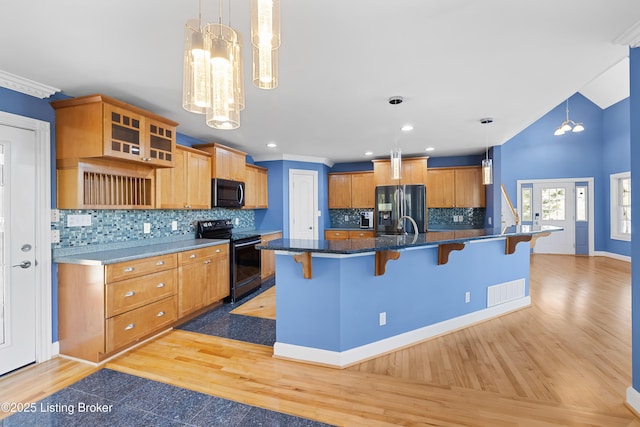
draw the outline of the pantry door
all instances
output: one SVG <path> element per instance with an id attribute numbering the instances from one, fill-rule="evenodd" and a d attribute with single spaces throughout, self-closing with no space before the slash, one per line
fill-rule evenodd
<path id="1" fill-rule="evenodd" d="M 289 239 L 306 239 L 314 240 L 318 239 L 318 222 L 317 218 L 318 206 L 318 176 L 317 171 L 289 169 L 289 214 L 290 218 L 289 225 Z"/>
<path id="2" fill-rule="evenodd" d="M 0 125 L 0 375 L 34 362 L 36 358 L 36 240 L 35 231 L 36 217 L 36 136 L 34 131 L 4 125 Z"/>
<path id="3" fill-rule="evenodd" d="M 534 225 L 550 225 L 562 227 L 564 231 L 550 233 L 550 235 L 536 240 L 534 253 L 561 254 L 575 254 L 575 181 L 546 181 L 533 183 L 533 201 L 532 208 Z"/>

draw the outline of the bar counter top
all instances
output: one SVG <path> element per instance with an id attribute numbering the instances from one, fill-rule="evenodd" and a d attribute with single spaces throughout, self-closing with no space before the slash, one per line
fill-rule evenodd
<path id="1" fill-rule="evenodd" d="M 497 228 L 429 231 L 425 233 L 402 235 L 386 235 L 373 238 L 366 238 L 343 240 L 313 240 L 291 239 L 277 239 L 262 245 L 257 245 L 256 249 L 265 250 L 338 254 L 353 254 L 433 246 L 452 243 L 465 243 L 473 241 L 522 236 L 531 236 L 553 232 L 562 231 L 562 227 L 521 225 L 508 227 L 503 229 Z"/>

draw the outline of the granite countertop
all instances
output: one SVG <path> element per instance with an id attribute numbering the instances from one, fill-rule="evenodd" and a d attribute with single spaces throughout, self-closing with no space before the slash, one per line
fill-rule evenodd
<path id="1" fill-rule="evenodd" d="M 144 258 L 206 247 L 224 244 L 229 244 L 229 240 L 221 239 L 197 239 L 193 238 L 191 239 L 172 241 L 160 243 L 146 244 L 131 242 L 129 247 L 124 247 L 115 249 L 101 250 L 99 246 L 95 247 L 93 251 L 84 250 L 83 252 L 58 255 L 54 253 L 53 262 L 58 263 L 90 265 L 104 265 Z"/>
<path id="2" fill-rule="evenodd" d="M 415 247 L 425 247 L 448 243 L 466 243 L 466 242 L 525 235 L 532 235 L 549 232 L 563 231 L 561 227 L 548 226 L 536 227 L 524 225 L 498 229 L 500 228 L 436 231 L 431 231 L 415 235 L 387 235 L 370 238 L 343 240 L 312 240 L 278 239 L 256 247 L 263 250 L 277 250 L 297 252 L 331 253 L 340 254 L 351 254 L 403 249 Z"/>

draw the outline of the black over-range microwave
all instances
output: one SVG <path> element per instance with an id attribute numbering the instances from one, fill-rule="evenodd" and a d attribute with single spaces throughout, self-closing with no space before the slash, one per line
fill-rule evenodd
<path id="1" fill-rule="evenodd" d="M 234 181 L 216 178 L 212 179 L 212 206 L 217 207 L 233 207 L 237 208 L 245 206 L 245 186 L 244 182 Z"/>

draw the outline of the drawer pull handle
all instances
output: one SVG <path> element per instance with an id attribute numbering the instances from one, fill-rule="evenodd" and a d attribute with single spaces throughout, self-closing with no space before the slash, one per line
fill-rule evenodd
<path id="1" fill-rule="evenodd" d="M 133 323 L 131 323 L 127 325 L 124 329 L 126 330 L 130 330 L 134 328 L 135 326 L 135 324 Z"/>
<path id="2" fill-rule="evenodd" d="M 159 283 L 155 286 L 158 288 L 163 288 L 165 285 L 165 283 L 161 283 L 163 282 Z"/>
<path id="3" fill-rule="evenodd" d="M 218 249 L 214 252 L 219 253 L 221 252 L 221 249 Z"/>
<path id="4" fill-rule="evenodd" d="M 161 266 L 165 264 L 165 262 L 163 261 L 158 261 L 156 264 L 156 266 Z"/>
<path id="5" fill-rule="evenodd" d="M 124 269 L 124 272 L 132 272 L 136 269 L 133 267 L 128 267 Z"/>
<path id="6" fill-rule="evenodd" d="M 196 258 L 196 254 L 192 254 L 188 257 L 191 259 L 192 259 Z"/>
<path id="7" fill-rule="evenodd" d="M 135 292 L 133 291 L 129 291 L 125 293 L 124 296 L 127 297 L 131 297 L 135 295 Z"/>
<path id="8" fill-rule="evenodd" d="M 158 312 L 156 316 L 159 317 L 161 317 L 165 315 L 166 313 L 163 311 L 159 311 L 161 312 Z"/>

